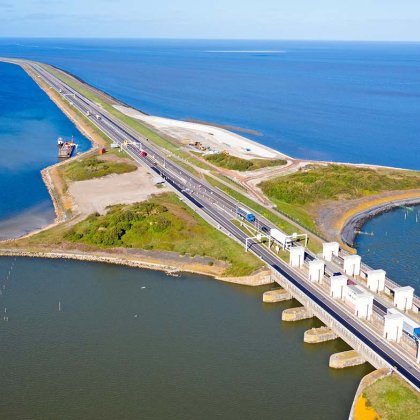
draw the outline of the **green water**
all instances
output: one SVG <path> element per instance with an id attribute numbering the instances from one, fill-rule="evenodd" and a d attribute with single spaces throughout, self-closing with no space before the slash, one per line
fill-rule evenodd
<path id="1" fill-rule="evenodd" d="M 179 278 L 169 277 L 161 273 L 109 265 L 58 260 L 17 259 L 9 276 L 13 258 L 0 258 L 0 355 L 1 370 L 0 383 L 0 419 L 257 419 L 343 419 L 347 418 L 358 381 L 372 368 L 365 366 L 337 372 L 328 368 L 329 354 L 348 348 L 341 340 L 318 345 L 304 345 L 303 331 L 319 324 L 315 319 L 292 324 L 282 323 L 280 319 L 283 308 L 297 305 L 296 301 L 272 305 L 262 304 L 262 294 L 266 287 L 250 288 L 227 284 L 200 276 L 184 275 Z"/>

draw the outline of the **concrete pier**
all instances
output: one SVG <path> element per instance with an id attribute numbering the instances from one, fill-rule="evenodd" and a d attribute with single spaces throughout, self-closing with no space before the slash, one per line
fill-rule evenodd
<path id="1" fill-rule="evenodd" d="M 360 365 L 366 363 L 366 360 L 358 353 L 354 350 L 337 353 L 330 356 L 329 365 L 330 368 L 340 369 L 343 368 Z"/>
<path id="2" fill-rule="evenodd" d="M 313 317 L 314 316 L 313 312 L 302 306 L 302 307 L 293 308 L 285 309 L 282 313 L 282 320 L 288 322 L 298 321 L 300 320 L 309 319 Z"/>
<path id="3" fill-rule="evenodd" d="M 319 343 L 329 341 L 338 338 L 337 334 L 336 334 L 329 328 L 325 326 L 324 326 L 317 328 L 313 328 L 304 332 L 304 342 L 307 343 Z"/>
<path id="4" fill-rule="evenodd" d="M 271 291 L 266 291 L 263 295 L 263 302 L 268 303 L 274 303 L 292 299 L 292 297 L 290 293 L 286 290 L 282 288 L 278 288 L 280 289 L 269 290 Z"/>

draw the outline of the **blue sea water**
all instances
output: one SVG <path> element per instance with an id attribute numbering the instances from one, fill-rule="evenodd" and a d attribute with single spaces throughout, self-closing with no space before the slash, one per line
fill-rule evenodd
<path id="1" fill-rule="evenodd" d="M 356 240 L 356 245 L 358 252 L 368 264 L 375 268 L 381 268 L 386 270 L 389 277 L 397 281 L 403 286 L 409 285 L 415 288 L 417 295 L 420 295 L 420 249 L 419 245 L 420 231 L 420 206 L 413 206 L 408 209 L 398 208 L 386 213 L 380 215 L 370 220 L 363 226 L 362 231 L 368 233 L 373 233 L 373 236 L 365 235 L 359 235 Z"/>
<path id="2" fill-rule="evenodd" d="M 53 64 L 72 73 L 121 100 L 148 113 L 181 119 L 192 118 L 258 130 L 262 135 L 253 139 L 296 157 L 352 162 L 363 162 L 420 169 L 420 43 L 361 43 L 339 42 L 124 40 L 0 39 L 0 56 L 23 57 Z M 1 64 L 0 71 L 5 74 L 0 85 L 0 131 L 2 200 L 0 207 L 0 220 L 39 205 L 52 210 L 47 193 L 40 181 L 38 170 L 55 160 L 55 148 L 45 145 L 47 140 L 53 142 L 58 135 L 80 134 L 21 70 Z M 412 259 L 418 259 L 418 238 L 414 236 L 414 245 L 408 248 L 402 241 L 396 245 Z M 377 261 L 389 261 L 391 249 L 377 246 Z M 27 141 L 33 141 L 31 154 L 21 149 Z M 368 238 L 362 237 L 357 241 L 363 255 L 363 247 Z M 385 215 L 370 223 L 388 223 Z M 392 224 L 398 230 L 400 221 L 396 219 Z M 372 253 L 368 258 L 376 266 Z M 400 271 L 395 278 L 405 277 Z"/>
<path id="3" fill-rule="evenodd" d="M 309 348 L 301 343 L 303 330 L 313 326 L 312 321 L 298 327 L 282 325 L 278 335 L 278 308 L 270 308 L 272 324 L 251 314 L 252 322 L 246 322 L 239 307 L 252 311 L 260 306 L 244 304 L 241 293 L 215 295 L 209 300 L 209 290 L 203 286 L 204 301 L 191 283 L 183 289 L 159 275 L 115 270 L 106 266 L 74 263 L 19 260 L 6 296 L 10 323 L 2 323 L 6 361 L 3 413 L 42 414 L 42 418 L 54 416 L 63 411 L 98 413 L 102 409 L 105 416 L 118 409 L 137 414 L 139 410 L 177 410 L 185 416 L 185 400 L 192 404 L 194 411 L 207 409 L 212 419 L 214 410 L 231 410 L 236 419 L 239 406 L 250 419 L 258 403 L 275 418 L 283 409 L 285 417 L 308 416 L 323 418 L 345 418 L 356 382 L 370 369 L 362 366 L 349 372 L 333 372 L 326 367 L 329 353 L 342 350 L 340 341 Z M 31 58 L 59 66 L 131 105 L 153 114 L 179 118 L 193 118 L 258 130 L 264 135 L 255 139 L 290 155 L 307 158 L 374 163 L 419 169 L 420 87 L 420 44 L 303 43 L 298 42 L 31 40 L 1 39 L 0 55 Z M 17 229 L 24 231 L 44 224 L 54 216 L 49 196 L 39 174 L 40 169 L 56 161 L 56 137 L 73 135 L 83 151 L 89 146 L 88 141 L 20 68 L 0 63 L 0 236 Z M 418 226 L 411 226 L 394 211 L 372 220 L 363 229 L 375 231 L 374 237 L 359 237 L 357 243 L 360 253 L 370 265 L 386 269 L 395 280 L 418 287 L 419 271 Z M 166 311 L 146 311 L 137 288 L 146 277 L 163 306 L 169 306 L 169 320 L 180 314 L 179 326 L 185 329 L 185 334 L 174 334 L 158 316 Z M 227 327 L 229 341 L 222 337 L 220 348 L 212 353 L 201 335 L 204 323 L 195 323 L 198 313 L 204 313 L 207 329 L 220 333 L 220 322 Z M 268 375 L 264 375 L 254 356 L 263 354 L 258 348 L 250 351 L 244 337 L 258 344 L 265 343 L 251 334 L 256 331 L 265 333 L 267 357 L 260 358 L 267 366 Z M 216 316 L 202 305 L 183 315 L 172 287 L 188 302 L 182 308 L 201 302 L 212 302 L 211 308 L 221 306 Z M 211 378 L 232 367 L 239 388 L 232 387 L 231 376 L 221 375 L 223 386 Z M 239 324 L 224 322 L 224 310 L 234 304 Z M 280 402 L 266 390 L 267 384 L 288 390 Z M 67 318 L 59 319 L 51 309 L 61 298 Z M 173 400 L 160 401 L 155 391 L 143 404 L 141 399 L 151 390 L 161 390 Z M 124 327 L 119 341 L 108 335 L 120 321 Z M 10 271 L 11 260 L 1 260 L 3 276 Z M 143 330 L 134 328 L 134 313 L 138 314 Z M 172 386 L 170 378 L 188 383 L 184 387 Z M 305 380 L 312 373 L 315 387 L 307 387 Z M 188 346 L 195 336 L 202 340 L 197 347 Z M 206 331 L 203 337 L 217 344 L 217 339 Z M 224 405 L 214 399 L 217 392 L 225 397 Z M 208 392 L 209 383 L 217 385 L 213 394 Z M 129 279 L 132 290 L 120 286 Z M 134 297 L 131 307 L 126 305 L 127 296 Z M 195 349 L 186 360 L 185 349 Z M 267 328 L 254 328 L 260 320 Z M 166 375 L 175 365 L 175 375 Z M 150 299 L 149 303 L 155 310 L 156 302 Z M 302 350 L 313 353 L 299 356 Z M 174 347 L 173 338 L 182 345 Z"/>
<path id="4" fill-rule="evenodd" d="M 48 97 L 20 67 L 10 64 L 0 63 L 0 219 L 0 239 L 6 239 L 46 225 L 54 219 L 54 211 L 50 197 L 41 177 L 40 170 L 49 165 L 58 162 L 56 143 L 59 136 L 69 138 L 73 135 L 79 151 L 85 151 L 90 147 L 90 143 L 55 105 Z"/>
<path id="5" fill-rule="evenodd" d="M 420 169 L 420 44 L 410 43 L 295 42 L 289 41 L 195 41 L 143 40 L 38 40 L 1 39 L 0 44 L 0 55 L 31 58 L 53 64 L 73 73 L 95 86 L 108 92 L 119 99 L 148 113 L 183 119 L 193 118 L 257 130 L 264 135 L 253 138 L 294 157 L 350 162 L 361 162 Z"/>

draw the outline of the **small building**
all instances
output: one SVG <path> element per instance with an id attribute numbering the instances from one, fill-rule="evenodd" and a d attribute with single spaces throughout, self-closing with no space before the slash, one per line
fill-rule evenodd
<path id="1" fill-rule="evenodd" d="M 366 319 L 370 319 L 373 311 L 373 303 L 374 295 L 364 290 L 360 285 L 351 284 L 346 286 L 345 302 L 354 312 L 357 317 Z"/>
<path id="2" fill-rule="evenodd" d="M 323 259 L 327 261 L 331 261 L 332 260 L 332 256 L 338 256 L 339 252 L 339 243 L 337 242 L 329 242 L 327 243 L 323 243 Z"/>
<path id="3" fill-rule="evenodd" d="M 293 247 L 289 248 L 290 255 L 290 259 L 289 262 L 292 267 L 297 267 L 301 268 L 302 267 L 304 262 L 305 248 L 301 246 L 295 246 L 297 247 Z"/>
<path id="4" fill-rule="evenodd" d="M 360 275 L 361 261 L 361 257 L 358 255 L 354 254 L 352 255 L 345 255 L 343 258 L 343 267 L 346 274 L 350 276 L 355 276 Z"/>
<path id="5" fill-rule="evenodd" d="M 372 291 L 376 293 L 383 291 L 385 287 L 385 280 L 386 274 L 385 270 L 379 269 L 375 270 L 370 270 L 366 272 L 367 283 L 367 287 Z"/>
<path id="6" fill-rule="evenodd" d="M 343 299 L 345 296 L 345 288 L 347 287 L 347 283 L 348 279 L 346 276 L 342 275 L 338 275 L 336 276 L 332 276 L 330 279 L 330 296 L 336 299 Z"/>
<path id="7" fill-rule="evenodd" d="M 405 286 L 403 287 L 398 287 L 394 289 L 393 288 L 394 300 L 394 306 L 398 308 L 399 310 L 406 311 L 411 309 L 413 305 L 414 288 L 410 286 Z"/>
<path id="8" fill-rule="evenodd" d="M 314 259 L 314 260 L 308 262 L 309 272 L 308 277 L 309 281 L 321 283 L 323 279 L 325 270 L 325 264 L 322 260 Z"/>
<path id="9" fill-rule="evenodd" d="M 403 322 L 404 318 L 403 314 L 397 313 L 387 313 L 384 317 L 384 329 L 383 336 L 386 340 L 399 342 L 402 336 L 403 332 Z"/>

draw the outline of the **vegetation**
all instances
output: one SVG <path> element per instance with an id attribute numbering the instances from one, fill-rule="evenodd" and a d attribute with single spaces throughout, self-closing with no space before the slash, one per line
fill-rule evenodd
<path id="1" fill-rule="evenodd" d="M 265 194 L 277 204 L 278 202 L 297 205 L 303 205 L 321 200 L 337 200 L 357 198 L 385 191 L 420 188 L 420 172 L 408 171 L 397 171 L 363 168 L 341 165 L 316 166 L 308 170 L 303 170 L 287 176 L 278 177 L 261 183 L 260 186 Z"/>
<path id="2" fill-rule="evenodd" d="M 263 182 L 258 185 L 262 190 L 275 204 L 278 210 L 310 230 L 316 232 L 317 228 L 312 212 L 311 204 L 317 204 L 325 200 L 339 200 L 354 199 L 389 190 L 402 190 L 416 188 L 420 188 L 420 172 L 362 168 L 340 165 L 329 165 L 327 166 L 318 166 L 289 175 L 278 177 Z"/>
<path id="3" fill-rule="evenodd" d="M 366 389 L 363 395 L 366 399 L 368 404 L 372 406 L 379 415 L 381 419 L 392 420 L 407 420 L 416 418 L 420 412 L 420 401 L 419 394 L 404 381 L 395 375 L 391 375 L 384 378 L 380 379 L 368 387 Z"/>
<path id="4" fill-rule="evenodd" d="M 93 214 L 83 221 L 74 226 L 71 230 L 64 234 L 64 239 L 71 242 L 82 243 L 101 248 L 119 247 L 134 248 L 149 250 L 177 252 L 182 255 L 187 254 L 191 256 L 204 256 L 229 263 L 230 266 L 223 275 L 230 276 L 248 275 L 264 265 L 253 254 L 246 254 L 241 246 L 210 225 L 198 216 L 172 193 L 165 193 L 140 203 L 129 205 L 118 205 L 110 207 L 106 215 Z"/>
<path id="5" fill-rule="evenodd" d="M 285 165 L 287 161 L 283 159 L 276 159 L 272 160 L 268 159 L 245 159 L 233 156 L 226 152 L 221 153 L 206 155 L 205 158 L 206 160 L 218 166 L 228 169 L 232 170 L 243 171 L 256 170 L 265 167 Z"/>
<path id="6" fill-rule="evenodd" d="M 103 160 L 96 157 L 90 157 L 87 159 L 80 159 L 70 162 L 65 168 L 63 172 L 65 177 L 73 181 L 79 181 L 101 177 L 114 173 L 119 174 L 136 171 L 137 167 L 135 164 L 127 162 L 115 162 L 108 160 Z"/>
<path id="7" fill-rule="evenodd" d="M 257 203 L 253 200 L 242 194 L 230 188 L 226 185 L 208 176 L 205 176 L 206 180 L 212 185 L 220 189 L 233 198 L 244 204 L 244 205 L 253 210 L 272 222 L 282 230 L 288 234 L 292 234 L 293 232 L 304 233 L 303 231 L 298 229 L 293 225 L 287 221 L 284 217 L 277 215 L 265 207 Z M 309 249 L 316 253 L 320 252 L 320 244 L 315 241 L 310 240 L 308 244 Z"/>

